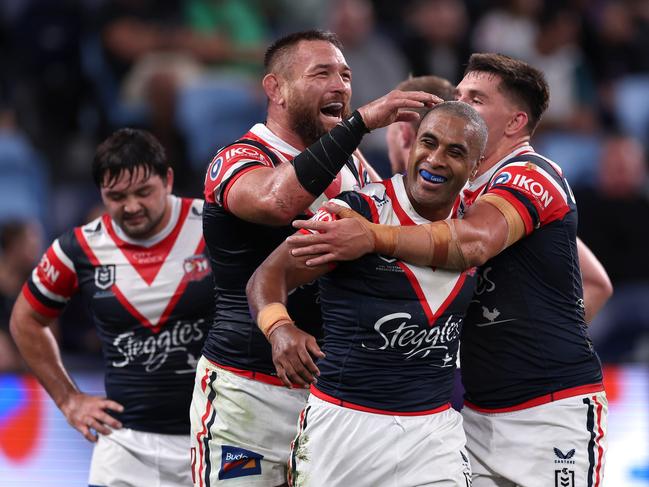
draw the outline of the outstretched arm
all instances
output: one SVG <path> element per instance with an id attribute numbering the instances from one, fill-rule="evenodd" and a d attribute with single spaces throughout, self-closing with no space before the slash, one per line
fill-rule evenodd
<path id="1" fill-rule="evenodd" d="M 392 256 L 414 264 L 462 270 L 482 264 L 524 236 L 524 222 L 512 205 L 496 194 L 480 197 L 467 212 L 463 220 L 454 219 L 414 226 L 390 226 L 373 224 L 354 212 L 330 203 L 325 204 L 326 209 L 344 218 L 334 221 L 294 221 L 295 228 L 306 228 L 320 232 L 306 235 L 296 234 L 288 239 L 293 256 L 307 256 L 306 265 L 321 265 L 335 261 L 354 259 L 371 252 Z"/>
<path id="2" fill-rule="evenodd" d="M 324 356 L 317 344 L 315 338 L 295 326 L 286 309 L 286 302 L 289 290 L 313 281 L 328 271 L 328 267 L 305 267 L 302 260 L 292 257 L 286 243 L 282 243 L 258 268 L 248 282 L 246 292 L 252 315 L 271 344 L 274 363 L 279 377 L 288 388 L 294 385 L 305 386 L 316 381 L 319 371 L 313 359 Z"/>
<path id="3" fill-rule="evenodd" d="M 111 432 L 110 428 L 121 428 L 121 423 L 107 413 L 107 409 L 120 412 L 124 410 L 120 404 L 102 397 L 90 396 L 79 391 L 63 365 L 58 346 L 49 327 L 53 320 L 36 312 L 21 293 L 14 306 L 10 322 L 11 333 L 25 361 L 62 412 L 71 426 L 78 430 L 88 441 L 97 442 L 97 435 L 93 434 L 91 429 L 105 435 Z"/>
<path id="4" fill-rule="evenodd" d="M 582 277 L 584 301 L 585 307 L 585 322 L 590 323 L 595 316 L 613 294 L 613 289 L 612 284 L 603 266 L 589 248 L 578 237 L 577 242 L 577 246 Z"/>

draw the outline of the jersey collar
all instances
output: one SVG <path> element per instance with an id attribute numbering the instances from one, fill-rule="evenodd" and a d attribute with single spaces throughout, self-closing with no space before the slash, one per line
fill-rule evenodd
<path id="1" fill-rule="evenodd" d="M 257 123 L 249 130 L 255 135 L 272 147 L 284 153 L 293 157 L 297 156 L 301 151 L 286 142 L 273 133 L 267 126 L 261 123 Z"/>
<path id="2" fill-rule="evenodd" d="M 535 152 L 531 145 L 527 144 L 523 146 L 515 149 L 504 157 L 478 177 L 473 180 L 467 182 L 464 189 L 468 190 L 472 192 L 480 188 L 486 184 L 500 167 L 503 163 L 511 158 L 530 152 Z"/>

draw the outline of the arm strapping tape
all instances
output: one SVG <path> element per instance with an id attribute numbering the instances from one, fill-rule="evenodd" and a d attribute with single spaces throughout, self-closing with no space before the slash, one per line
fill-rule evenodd
<path id="1" fill-rule="evenodd" d="M 359 112 L 355 110 L 351 117 L 347 118 L 293 159 L 292 164 L 299 182 L 307 191 L 316 197 L 323 193 L 325 189 L 329 186 L 348 159 L 357 148 L 365 134 L 369 132 Z"/>

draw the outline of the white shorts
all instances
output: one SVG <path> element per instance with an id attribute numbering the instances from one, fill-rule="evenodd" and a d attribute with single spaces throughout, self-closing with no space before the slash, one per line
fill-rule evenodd
<path id="1" fill-rule="evenodd" d="M 287 469 L 290 445 L 296 433 L 296 424 L 300 412 L 304 407 L 309 391 L 305 389 L 292 389 L 246 378 L 222 368 L 201 357 L 198 366 L 190 413 L 191 422 L 192 476 L 195 486 L 212 485 L 273 487 L 286 483 Z"/>
<path id="2" fill-rule="evenodd" d="M 465 447 L 466 442 L 461 415 L 451 407 L 439 413 L 417 416 L 395 416 L 355 410 L 327 402 L 311 395 L 305 408 L 300 416 L 299 431 L 292 445 L 289 484 L 295 487 L 400 486 L 470 487 L 471 471 Z"/>
<path id="3" fill-rule="evenodd" d="M 93 451 L 89 477 L 89 487 L 191 487 L 192 483 L 191 478 L 189 446 L 191 441 L 187 435 L 171 435 L 137 431 L 131 429 L 124 428 L 115 430 L 109 435 L 100 435 Z"/>
<path id="4" fill-rule="evenodd" d="M 473 487 L 601 487 L 605 462 L 608 401 L 604 392 L 597 392 L 563 399 L 533 407 L 509 412 L 488 413 L 465 407 L 462 411 L 467 439 L 467 448 L 469 452 L 474 475 Z"/>

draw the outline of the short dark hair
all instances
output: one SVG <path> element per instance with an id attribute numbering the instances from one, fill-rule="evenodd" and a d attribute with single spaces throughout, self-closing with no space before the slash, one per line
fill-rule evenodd
<path id="1" fill-rule="evenodd" d="M 502 93 L 520 106 L 528 115 L 527 129 L 532 135 L 549 103 L 549 88 L 543 72 L 522 61 L 501 54 L 491 53 L 473 53 L 470 58 L 464 75 L 473 72 L 484 72 L 497 75 L 502 79 L 499 88 Z"/>
<path id="2" fill-rule="evenodd" d="M 341 42 L 335 33 L 328 31 L 317 29 L 313 29 L 289 34 L 273 42 L 265 52 L 264 61 L 265 73 L 275 72 L 279 70 L 284 69 L 283 62 L 287 57 L 286 55 L 295 48 L 300 41 L 324 41 L 330 43 L 342 51 L 343 47 Z"/>
<path id="3" fill-rule="evenodd" d="M 395 89 L 403 91 L 423 91 L 437 96 L 441 98 L 445 101 L 453 100 L 455 96 L 455 87 L 451 82 L 444 78 L 432 75 L 423 76 L 411 77 L 399 83 L 395 88 Z"/>
<path id="4" fill-rule="evenodd" d="M 445 101 L 430 108 L 422 118 L 422 122 L 434 113 L 443 112 L 450 114 L 452 116 L 460 118 L 472 126 L 473 132 L 475 133 L 477 141 L 480 146 L 479 154 L 483 154 L 486 146 L 488 135 L 488 129 L 484 120 L 476 110 L 469 104 L 459 101 Z"/>
<path id="5" fill-rule="evenodd" d="M 167 160 L 165 150 L 158 140 L 149 132 L 144 130 L 128 128 L 123 128 L 116 131 L 100 144 L 96 151 L 92 166 L 92 176 L 96 185 L 101 188 L 108 175 L 107 186 L 114 184 L 123 172 L 127 171 L 133 176 L 136 168 L 142 168 L 144 172 L 144 177 L 147 178 L 154 174 L 165 180 L 170 166 Z"/>
<path id="6" fill-rule="evenodd" d="M 455 96 L 455 87 L 451 82 L 444 78 L 432 75 L 411 77 L 399 83 L 394 89 L 404 91 L 423 91 L 437 96 L 441 98 L 445 101 L 453 100 Z M 414 129 L 417 130 L 421 122 L 429 109 L 428 107 L 411 109 L 420 115 L 419 119 L 411 122 Z"/>

